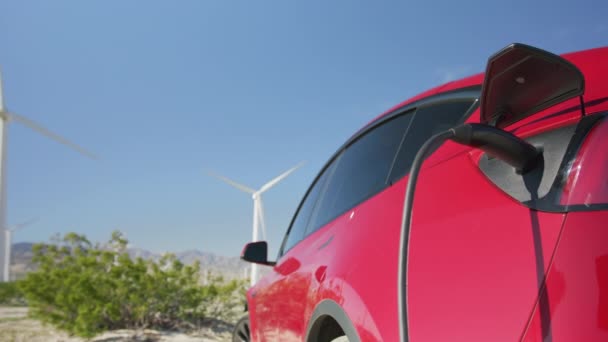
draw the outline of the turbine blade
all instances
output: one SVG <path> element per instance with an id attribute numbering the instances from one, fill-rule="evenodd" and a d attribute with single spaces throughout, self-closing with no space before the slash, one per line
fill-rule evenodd
<path id="1" fill-rule="evenodd" d="M 245 192 L 252 194 L 256 191 L 246 186 L 236 182 L 228 178 L 212 172 L 209 172 L 209 175 L 213 177 L 217 178 L 234 187 L 244 192 Z"/>
<path id="2" fill-rule="evenodd" d="M 262 193 L 266 191 L 271 188 L 285 178 L 290 174 L 302 166 L 305 162 L 301 162 L 295 166 L 270 181 L 264 185 L 260 189 L 257 193 Z"/>
<path id="3" fill-rule="evenodd" d="M 258 206 L 257 206 L 260 225 L 262 228 L 262 240 L 266 240 L 267 235 L 266 233 L 266 229 L 264 215 L 263 205 L 261 195 L 258 195 Z"/>
<path id="4" fill-rule="evenodd" d="M 23 222 L 16 225 L 11 229 L 9 230 L 13 231 L 13 232 L 24 228 L 39 220 L 39 219 L 40 218 L 36 217 Z"/>
<path id="5" fill-rule="evenodd" d="M 57 142 L 69 147 L 78 152 L 88 157 L 94 159 L 98 158 L 92 153 L 79 146 L 56 134 L 50 131 L 44 127 L 25 117 L 17 114 L 9 113 L 9 120 L 16 121 L 45 136 Z"/>

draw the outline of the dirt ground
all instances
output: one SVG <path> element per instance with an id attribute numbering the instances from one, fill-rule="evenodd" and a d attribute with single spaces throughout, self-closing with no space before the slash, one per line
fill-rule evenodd
<path id="1" fill-rule="evenodd" d="M 43 326 L 40 322 L 31 319 L 27 317 L 27 308 L 15 307 L 4 307 L 0 306 L 0 342 L 82 342 L 89 341 L 79 338 L 71 337 L 48 326 Z M 219 324 L 215 324 L 208 328 L 189 334 L 162 332 L 150 330 L 141 331 L 123 330 L 109 332 L 89 340 L 91 342 L 124 342 L 128 341 L 165 342 L 226 342 L 231 341 L 230 328 L 231 327 Z"/>

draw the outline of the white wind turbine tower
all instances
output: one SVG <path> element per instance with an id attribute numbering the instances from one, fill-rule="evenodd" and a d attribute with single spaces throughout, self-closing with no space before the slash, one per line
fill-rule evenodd
<path id="1" fill-rule="evenodd" d="M 11 122 L 17 122 L 49 138 L 69 147 L 86 156 L 91 158 L 96 159 L 94 155 L 84 149 L 62 137 L 52 132 L 27 118 L 8 111 L 4 105 L 3 99 L 2 78 L 0 73 L 0 227 L 6 227 L 6 206 L 7 202 L 6 189 L 6 168 L 8 135 L 8 124 Z M 0 263 L 0 273 L 4 275 L 6 272 L 5 267 L 6 263 L 4 259 L 6 254 L 5 247 L 5 234 L 0 234 Z"/>
<path id="2" fill-rule="evenodd" d="M 238 183 L 226 177 L 212 173 L 210 175 L 217 178 L 242 191 L 251 194 L 253 201 L 253 223 L 252 242 L 259 241 L 259 231 L 261 226 L 262 234 L 262 239 L 266 239 L 266 232 L 262 199 L 261 195 L 268 190 L 284 179 L 290 174 L 302 166 L 304 163 L 303 161 L 265 184 L 260 189 L 255 190 L 244 185 Z M 251 267 L 250 282 L 253 287 L 258 277 L 258 265 L 252 262 Z"/>
<path id="3" fill-rule="evenodd" d="M 9 282 L 10 280 L 11 251 L 12 245 L 12 234 L 16 231 L 21 229 L 33 223 L 39 219 L 36 218 L 16 225 L 12 227 L 5 228 L 5 250 L 4 269 L 3 278 L 5 282 Z"/>

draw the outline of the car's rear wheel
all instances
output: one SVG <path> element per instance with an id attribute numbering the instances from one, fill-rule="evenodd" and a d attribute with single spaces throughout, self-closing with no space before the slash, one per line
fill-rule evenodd
<path id="1" fill-rule="evenodd" d="M 237 323 L 233 331 L 232 337 L 232 341 L 235 342 L 249 342 L 250 340 L 250 333 L 249 316 L 248 314 L 244 316 L 237 322 Z"/>

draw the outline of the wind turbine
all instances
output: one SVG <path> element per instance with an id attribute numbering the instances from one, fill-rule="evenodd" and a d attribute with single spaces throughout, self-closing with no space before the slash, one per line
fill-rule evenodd
<path id="1" fill-rule="evenodd" d="M 39 219 L 36 218 L 16 225 L 11 228 L 5 228 L 5 250 L 4 271 L 3 276 L 4 282 L 10 282 L 10 269 L 11 259 L 12 237 L 12 233 L 25 227 L 33 223 Z"/>
<path id="2" fill-rule="evenodd" d="M 6 187 L 6 168 L 8 135 L 8 124 L 11 122 L 17 122 L 49 138 L 69 147 L 78 152 L 92 159 L 96 159 L 95 155 L 87 151 L 79 146 L 52 132 L 40 125 L 23 116 L 8 111 L 4 106 L 3 97 L 2 78 L 0 73 L 0 227 L 6 227 L 6 206 L 7 202 Z M 5 266 L 6 264 L 5 258 L 6 250 L 0 250 L 0 273 L 6 274 Z M 5 247 L 4 234 L 0 234 L 0 249 L 5 249 Z"/>
<path id="3" fill-rule="evenodd" d="M 210 175 L 223 181 L 241 191 L 251 194 L 253 201 L 253 224 L 252 241 L 254 242 L 259 240 L 259 231 L 261 226 L 262 234 L 262 239 L 266 239 L 266 230 L 264 216 L 263 204 L 261 195 L 284 179 L 290 174 L 302 166 L 305 162 L 301 162 L 273 179 L 269 181 L 257 190 L 238 183 L 226 177 L 210 172 Z M 253 263 L 251 265 L 250 282 L 253 287 L 258 277 L 258 265 Z"/>

